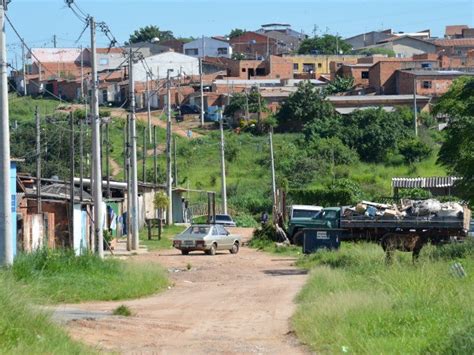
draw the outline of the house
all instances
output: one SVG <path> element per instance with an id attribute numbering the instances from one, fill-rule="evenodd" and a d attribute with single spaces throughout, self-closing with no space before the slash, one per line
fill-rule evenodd
<path id="1" fill-rule="evenodd" d="M 304 34 L 304 33 L 296 31 L 292 29 L 290 24 L 282 23 L 268 23 L 270 24 L 265 24 L 261 25 L 261 28 L 254 32 L 261 34 L 266 35 L 271 32 L 278 32 L 297 39 L 301 41 L 308 37 Z"/>
<path id="2" fill-rule="evenodd" d="M 256 59 L 266 57 L 273 54 L 276 54 L 278 48 L 276 40 L 265 35 L 254 32 L 245 32 L 239 36 L 234 37 L 230 39 L 230 43 L 232 47 L 235 54 L 241 54 L 247 59 Z"/>
<path id="3" fill-rule="evenodd" d="M 125 49 L 121 48 L 96 48 L 97 64 L 97 71 L 100 72 L 106 70 L 121 70 L 123 66 L 128 63 L 124 62 L 128 53 Z"/>
<path id="4" fill-rule="evenodd" d="M 338 76 L 346 78 L 353 78 L 353 86 L 358 86 L 369 87 L 369 71 L 373 64 L 369 63 L 363 63 L 349 64 L 343 63 L 338 70 L 337 75 Z"/>
<path id="5" fill-rule="evenodd" d="M 474 38 L 457 38 L 455 39 L 438 39 L 433 41 L 433 43 L 436 47 L 438 51 L 443 51 L 447 56 L 460 58 L 464 66 L 467 55 L 469 51 L 474 49 Z"/>
<path id="6" fill-rule="evenodd" d="M 183 53 L 189 56 L 200 58 L 207 57 L 219 57 L 232 58 L 232 48 L 228 41 L 221 40 L 221 39 L 206 37 L 202 37 L 197 39 L 183 45 Z"/>
<path id="7" fill-rule="evenodd" d="M 377 44 L 381 41 L 392 37 L 392 29 L 387 29 L 382 31 L 372 31 L 360 34 L 344 39 L 345 42 L 352 46 L 352 49 L 356 50 Z"/>
<path id="8" fill-rule="evenodd" d="M 266 31 L 262 32 L 257 31 L 257 33 L 261 33 L 270 38 L 275 40 L 277 45 L 276 53 L 275 54 L 279 55 L 284 54 L 289 54 L 297 51 L 302 41 L 301 37 L 292 36 L 283 31 L 273 30 Z"/>
<path id="9" fill-rule="evenodd" d="M 138 52 L 140 53 L 145 57 L 153 56 L 158 54 L 172 51 L 172 49 L 171 48 L 161 44 L 149 42 L 137 42 L 130 45 L 130 46 L 134 52 Z"/>
<path id="10" fill-rule="evenodd" d="M 164 46 L 162 47 L 167 47 L 171 49 L 175 52 L 179 53 L 183 53 L 184 41 L 176 39 L 172 39 L 170 40 L 164 41 L 160 41 L 160 45 Z"/>
<path id="11" fill-rule="evenodd" d="M 334 61 L 335 62 L 344 62 L 349 64 L 351 63 L 355 64 L 357 61 L 357 59 L 363 57 L 362 55 L 285 55 L 284 58 L 291 61 L 293 64 L 293 73 L 297 76 L 305 74 L 311 74 L 315 78 L 323 74 L 330 74 L 330 63 Z"/>
<path id="12" fill-rule="evenodd" d="M 413 55 L 425 53 L 435 53 L 437 48 L 435 44 L 431 42 L 425 40 L 410 36 L 393 36 L 383 40 L 374 45 L 364 47 L 365 49 L 380 48 L 388 49 L 394 52 L 396 57 L 401 58 L 408 58 L 413 56 Z"/>
<path id="13" fill-rule="evenodd" d="M 170 51 L 150 56 L 145 58 L 144 61 L 147 65 L 134 65 L 133 70 L 133 77 L 136 82 L 146 82 L 148 78 L 146 66 L 151 70 L 152 78 L 154 80 L 166 78 L 169 72 L 170 77 L 173 78 L 183 75 L 188 76 L 199 75 L 199 62 L 197 58 L 179 53 Z"/>
<path id="14" fill-rule="evenodd" d="M 447 25 L 445 28 L 445 33 L 444 37 L 447 39 L 463 38 L 463 30 L 469 28 L 469 26 L 465 25 Z"/>
<path id="15" fill-rule="evenodd" d="M 416 83 L 416 93 L 421 95 L 432 96 L 440 96 L 447 92 L 455 79 L 467 75 L 474 76 L 474 73 L 460 71 L 458 70 L 397 70 L 396 77 L 397 93 L 401 95 L 408 94 L 413 94 L 415 85 Z"/>
<path id="16" fill-rule="evenodd" d="M 462 38 L 474 38 L 474 28 L 464 28 L 462 31 Z"/>

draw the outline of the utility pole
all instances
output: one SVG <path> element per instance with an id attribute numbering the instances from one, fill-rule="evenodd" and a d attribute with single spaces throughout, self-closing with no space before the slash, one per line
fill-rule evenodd
<path id="1" fill-rule="evenodd" d="M 275 213 L 276 211 L 276 187 L 275 166 L 274 160 L 273 139 L 273 128 L 270 129 L 269 138 L 270 146 L 271 162 L 271 166 L 272 184 L 273 210 L 274 220 L 276 217 Z"/>
<path id="2" fill-rule="evenodd" d="M 70 245 L 74 247 L 74 193 L 75 161 L 75 156 L 74 123 L 74 119 L 72 111 L 69 115 L 70 123 L 70 208 L 69 231 L 69 237 Z"/>
<path id="3" fill-rule="evenodd" d="M 132 245 L 132 250 L 138 250 L 139 246 L 138 205 L 138 183 L 137 160 L 137 136 L 136 129 L 135 106 L 135 89 L 133 75 L 133 52 L 130 46 L 129 53 L 129 84 L 130 114 L 130 128 L 131 150 L 131 172 L 130 176 L 131 182 L 131 203 L 131 223 L 132 239 L 131 237 Z"/>
<path id="4" fill-rule="evenodd" d="M 221 167 L 221 184 L 222 182 L 221 190 L 222 204 L 223 214 L 228 214 L 227 205 L 226 180 L 225 163 L 225 145 L 224 138 L 223 121 L 222 116 L 219 121 L 220 129 L 220 136 L 221 140 L 220 145 Z"/>
<path id="5" fill-rule="evenodd" d="M 110 161 L 109 163 L 110 157 L 109 158 L 110 153 L 110 149 L 109 130 L 109 122 L 107 122 L 105 126 L 106 144 L 106 165 L 107 185 L 107 191 L 106 195 L 108 199 L 111 197 L 110 182 Z"/>
<path id="6" fill-rule="evenodd" d="M 83 47 L 81 44 L 80 49 L 81 53 L 80 57 L 81 71 L 81 100 L 85 99 L 84 98 L 84 68 L 83 51 Z"/>
<path id="7" fill-rule="evenodd" d="M 156 126 L 153 126 L 153 143 L 154 159 L 153 159 L 154 183 L 155 187 L 157 184 L 157 150 L 156 131 Z"/>
<path id="8" fill-rule="evenodd" d="M 127 249 L 128 251 L 132 250 L 131 231 L 131 209 L 132 211 L 131 194 L 132 189 L 131 186 L 130 161 L 130 130 L 131 122 L 130 124 L 131 119 L 129 114 L 126 121 L 125 127 L 126 131 L 126 135 L 125 137 L 126 141 L 125 148 L 124 153 L 125 151 L 125 174 L 127 185 L 127 219 L 126 223 L 127 227 Z"/>
<path id="9" fill-rule="evenodd" d="M 417 103 L 416 99 L 417 89 L 417 85 L 416 74 L 414 74 L 413 79 L 413 104 L 414 116 L 414 120 L 415 136 L 418 136 L 417 117 L 418 116 L 417 109 Z"/>
<path id="10" fill-rule="evenodd" d="M 204 94 L 203 89 L 204 91 L 203 84 L 203 67 L 202 58 L 199 58 L 199 62 L 200 78 L 200 93 L 201 113 L 201 126 L 204 126 Z"/>
<path id="11" fill-rule="evenodd" d="M 80 125 L 80 137 L 79 142 L 80 148 L 79 146 L 80 154 L 80 198 L 81 204 L 83 201 L 83 191 L 84 185 L 83 187 L 84 171 L 84 161 L 83 163 L 84 157 L 84 119 L 86 118 L 81 118 L 79 123 Z"/>
<path id="12" fill-rule="evenodd" d="M 0 266 L 6 265 L 7 266 L 13 264 L 13 254 L 12 215 L 11 208 L 12 200 L 10 182 L 10 148 L 9 115 L 8 92 L 7 72 L 8 64 L 6 46 L 5 21 L 5 15 L 7 0 L 0 0 L 0 94 L 0 118 L 1 122 L 0 131 Z"/>
<path id="13" fill-rule="evenodd" d="M 148 126 L 149 142 L 152 143 L 151 128 L 151 108 L 150 95 L 149 78 L 149 74 L 147 70 L 146 75 L 146 87 L 147 107 Z M 146 138 L 146 131 L 145 133 L 145 140 Z"/>
<path id="14" fill-rule="evenodd" d="M 27 92 L 26 75 L 26 65 L 25 48 L 25 44 L 23 39 L 21 39 L 22 43 L 22 62 L 23 80 L 23 95 L 26 96 L 27 96 Z"/>
<path id="15" fill-rule="evenodd" d="M 167 125 L 166 140 L 167 170 L 166 168 L 167 176 L 166 180 L 167 190 L 167 194 L 169 201 L 169 205 L 167 209 L 167 218 L 166 222 L 168 226 L 173 224 L 172 215 L 173 217 L 172 210 L 173 205 L 172 200 L 172 178 L 171 155 L 171 84 L 170 73 L 173 69 L 168 69 L 167 74 Z"/>
<path id="16" fill-rule="evenodd" d="M 143 139 L 142 158 L 142 180 L 144 184 L 146 181 L 146 156 L 147 152 L 146 139 L 147 128 L 145 126 L 143 129 Z M 151 130 L 149 130 L 150 134 L 150 139 L 151 137 Z"/>
<path id="17" fill-rule="evenodd" d="M 53 38 L 53 47 L 56 48 L 57 48 L 57 37 L 54 33 Z"/>
<path id="18" fill-rule="evenodd" d="M 36 174 L 37 182 L 36 180 L 37 198 L 37 213 L 40 214 L 42 213 L 41 190 L 41 142 L 40 121 L 40 117 L 37 105 L 35 109 L 36 132 Z"/>
<path id="19" fill-rule="evenodd" d="M 92 81 L 91 104 L 92 143 L 92 179 L 93 181 L 92 188 L 94 204 L 93 212 L 94 220 L 94 231 L 97 251 L 100 258 L 104 258 L 103 241 L 103 227 L 102 222 L 103 212 L 102 201 L 103 203 L 102 190 L 102 178 L 100 152 L 100 123 L 98 99 L 98 83 L 97 68 L 96 45 L 96 24 L 94 18 L 90 16 L 89 23 L 91 34 L 91 53 Z"/>
<path id="20" fill-rule="evenodd" d="M 173 160 L 174 174 L 174 178 L 173 183 L 174 181 L 174 186 L 177 187 L 178 182 L 178 178 L 177 159 L 177 144 L 176 137 L 173 137 Z"/>

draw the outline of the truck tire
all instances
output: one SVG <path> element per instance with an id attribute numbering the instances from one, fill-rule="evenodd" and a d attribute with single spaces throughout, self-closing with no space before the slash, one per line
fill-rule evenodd
<path id="1" fill-rule="evenodd" d="M 292 242 L 295 245 L 299 246 L 303 246 L 303 241 L 304 235 L 303 231 L 298 231 L 293 235 Z"/>

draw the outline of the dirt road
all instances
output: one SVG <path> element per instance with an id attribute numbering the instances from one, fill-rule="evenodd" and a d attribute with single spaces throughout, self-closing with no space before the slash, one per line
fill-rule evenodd
<path id="1" fill-rule="evenodd" d="M 294 298 L 306 280 L 305 272 L 292 266 L 294 260 L 274 256 L 243 247 L 237 256 L 221 251 L 214 257 L 198 253 L 183 256 L 174 250 L 167 250 L 136 257 L 139 261 L 150 263 L 156 262 L 168 268 L 173 285 L 169 291 L 150 297 L 131 301 L 94 303 L 66 306 L 59 309 L 65 312 L 91 314 L 92 319 L 85 318 L 67 322 L 67 328 L 73 337 L 104 351 L 124 353 L 201 354 L 206 353 L 255 353 L 294 354 L 307 352 L 291 333 L 289 320 L 295 309 Z M 110 311 L 124 303 L 133 311 L 133 317 L 120 317 L 110 316 Z"/>

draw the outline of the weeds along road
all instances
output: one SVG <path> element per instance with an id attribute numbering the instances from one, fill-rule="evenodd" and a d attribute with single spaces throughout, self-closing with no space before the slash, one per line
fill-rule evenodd
<path id="1" fill-rule="evenodd" d="M 130 301 L 91 303 L 63 307 L 99 314 L 107 313 L 123 303 L 133 311 L 133 317 L 109 316 L 69 321 L 66 326 L 72 337 L 97 348 L 101 351 L 125 353 L 201 354 L 206 353 L 256 353 L 289 354 L 305 353 L 306 349 L 300 345 L 290 330 L 290 319 L 295 309 L 294 299 L 306 280 L 305 272 L 292 266 L 294 259 L 278 257 L 243 247 L 238 254 L 232 255 L 228 252 L 220 252 L 215 256 L 207 256 L 197 252 L 183 257 L 178 250 L 159 251 L 136 257 L 136 262 L 158 263 L 169 269 L 173 286 L 168 291 L 151 297 Z"/>

